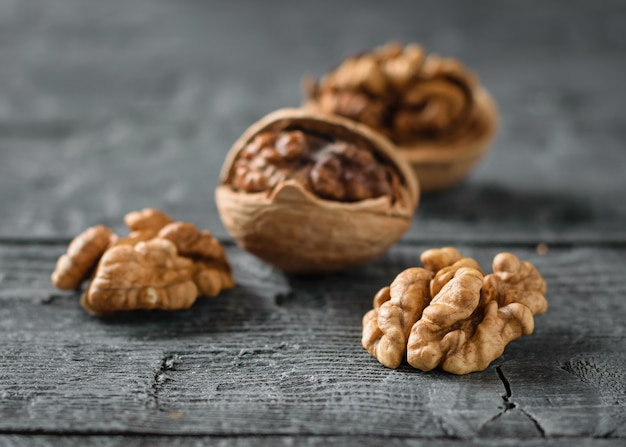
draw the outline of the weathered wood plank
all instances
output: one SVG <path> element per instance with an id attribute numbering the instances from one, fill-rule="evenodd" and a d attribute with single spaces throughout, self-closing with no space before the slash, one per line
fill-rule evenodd
<path id="1" fill-rule="evenodd" d="M 341 4 L 327 0 L 295 6 L 283 1 L 262 9 L 252 0 L 219 6 L 204 2 L 171 2 L 160 0 L 77 1 L 73 0 L 0 1 L 0 158 L 0 237 L 71 237 L 92 224 L 105 223 L 120 230 L 124 213 L 152 205 L 225 236 L 213 200 L 213 190 L 226 149 L 249 124 L 271 110 L 300 103 L 299 83 L 305 73 L 321 74 L 347 54 L 394 39 L 422 42 L 430 51 L 461 58 L 477 72 L 498 101 L 503 117 L 498 139 L 487 159 L 464 185 L 424 200 L 407 239 L 434 241 L 451 238 L 468 242 L 484 240 L 624 240 L 626 216 L 623 143 L 624 133 L 622 73 L 626 70 L 625 48 L 626 8 L 621 2 L 556 1 L 542 6 L 541 13 L 525 6 L 486 1 L 399 2 L 393 7 L 381 8 L 378 2 L 352 1 Z"/>
<path id="2" fill-rule="evenodd" d="M 407 0 L 381 9 L 379 2 L 323 0 L 296 5 L 280 0 L 261 8 L 250 0 L 220 4 L 155 0 L 0 0 L 0 359 L 0 445 L 200 445 L 211 442 L 220 445 L 522 445 L 623 445 L 626 434 L 626 342 L 622 324 L 626 317 L 626 191 L 622 73 L 626 68 L 626 5 L 616 1 L 553 1 L 538 9 L 511 3 Z M 55 241 L 71 237 L 92 224 L 105 223 L 121 233 L 124 213 L 153 205 L 227 239 L 213 202 L 213 189 L 225 151 L 245 127 L 268 111 L 300 102 L 299 83 L 303 73 L 319 74 L 348 54 L 392 39 L 422 42 L 428 50 L 459 57 L 478 73 L 497 100 L 502 114 L 501 130 L 491 153 L 467 181 L 449 191 L 423 198 L 405 242 L 371 265 L 340 274 L 311 278 L 284 276 L 229 245 L 239 287 L 214 300 L 202 300 L 187 312 L 134 312 L 103 321 L 84 314 L 75 294 L 59 292 L 49 284 L 49 275 L 63 247 Z M 535 263 L 548 280 L 550 311 L 536 320 L 536 334 L 514 342 L 488 370 L 460 378 L 437 372 L 425 374 L 404 366 L 393 372 L 381 366 L 360 347 L 360 320 L 376 290 L 415 262 L 422 248 L 454 242 L 485 265 L 498 250 L 510 250 Z M 533 250 L 537 242 L 549 242 L 549 250 L 543 257 Z"/>
<path id="3" fill-rule="evenodd" d="M 86 436 L 12 435 L 6 436 L 0 435 L 0 443 L 9 447 L 19 447 L 23 446 L 44 447 L 61 445 L 71 447 L 88 445 L 96 447 L 141 446 L 164 446 L 181 447 L 210 445 L 219 447 L 226 446 L 253 447 L 290 447 L 294 445 L 306 447 L 314 447 L 331 445 L 341 447 L 359 446 L 420 447 L 493 447 L 497 446 L 512 447 L 568 447 L 574 443 L 581 447 L 621 447 L 624 441 L 617 439 L 570 438 L 552 439 L 519 439 L 485 438 L 473 440 L 447 440 L 366 436 L 269 436 L 265 437 L 257 436 L 252 437 L 172 436 L 167 437 L 118 435 L 114 436 Z"/>
<path id="4" fill-rule="evenodd" d="M 546 438 L 563 436 L 625 438 L 626 382 L 623 323 L 626 316 L 626 248 L 553 248 L 541 256 L 533 248 L 461 246 L 462 250 L 486 266 L 497 251 L 510 250 L 536 264 L 548 282 L 549 314 L 537 317 L 535 334 L 511 343 L 504 355 L 483 372 L 459 377 L 440 372 L 422 373 L 405 366 L 394 371 L 382 367 L 360 347 L 361 317 L 369 308 L 373 294 L 404 268 L 418 264 L 417 258 L 425 246 L 398 245 L 378 262 L 340 274 L 309 278 L 284 276 L 230 245 L 227 249 L 239 286 L 214 300 L 202 299 L 186 312 L 129 312 L 104 321 L 83 313 L 74 294 L 55 291 L 47 278 L 64 247 L 0 245 L 0 432 L 192 434 L 234 436 L 278 435 L 347 436 L 368 435 L 416 438 Z"/>

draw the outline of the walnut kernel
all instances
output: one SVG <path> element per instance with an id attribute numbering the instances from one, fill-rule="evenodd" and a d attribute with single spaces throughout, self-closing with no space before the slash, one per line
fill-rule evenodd
<path id="1" fill-rule="evenodd" d="M 91 282 L 87 293 L 89 309 L 97 313 L 106 313 L 122 310 L 145 309 L 164 309 L 169 310 L 189 308 L 198 296 L 198 290 L 192 279 L 193 262 L 189 259 L 178 256 L 175 245 L 168 240 L 156 238 L 133 245 L 122 245 L 111 248 L 101 258 L 96 274 Z"/>
<path id="2" fill-rule="evenodd" d="M 423 191 L 442 189 L 459 181 L 484 154 L 493 137 L 497 121 L 497 112 L 491 97 L 479 84 L 477 77 L 457 60 L 426 53 L 418 44 L 405 45 L 394 42 L 347 58 L 334 69 L 317 80 L 310 80 L 304 84 L 305 106 L 327 114 L 338 115 L 363 123 L 384 134 L 395 143 L 400 151 L 411 163 L 419 178 Z"/>
<path id="3" fill-rule="evenodd" d="M 114 238 L 113 232 L 109 228 L 99 225 L 88 229 L 74 238 L 68 247 L 67 252 L 58 259 L 55 270 L 51 277 L 52 283 L 60 289 L 67 290 L 78 289 L 83 282 L 87 279 L 95 267 L 102 255 L 109 246 Z"/>
<path id="4" fill-rule="evenodd" d="M 158 210 L 147 209 L 124 216 L 131 234 L 121 239 L 105 226 L 93 227 L 78 236 L 70 245 L 67 253 L 59 258 L 52 280 L 59 288 L 78 288 L 93 270 L 92 281 L 80 300 L 86 310 L 97 315 L 106 315 L 119 310 L 146 309 L 182 309 L 190 307 L 199 295 L 214 297 L 222 290 L 234 287 L 231 270 L 222 247 L 208 230 L 199 231 L 192 223 L 174 222 L 170 217 Z"/>
<path id="5" fill-rule="evenodd" d="M 439 367 L 454 374 L 464 374 L 485 369 L 495 359 L 501 355 L 509 342 L 523 335 L 530 335 L 534 329 L 534 316 L 547 311 L 545 281 L 531 263 L 521 261 L 511 253 L 501 253 L 494 258 L 493 267 L 494 273 L 484 276 L 475 260 L 462 257 L 456 249 L 447 248 L 424 251 L 421 258 L 427 269 L 412 268 L 400 273 L 392 285 L 397 281 L 401 284 L 418 271 L 425 278 L 422 283 L 413 282 L 413 287 L 405 289 L 392 296 L 385 287 L 374 297 L 374 308 L 363 317 L 363 346 L 384 365 L 393 368 L 400 364 L 404 355 L 411 366 L 426 371 Z"/>
<path id="6" fill-rule="evenodd" d="M 369 149 L 350 142 L 332 140 L 330 136 L 321 136 L 301 130 L 284 130 L 280 131 L 266 131 L 257 135 L 242 151 L 234 163 L 229 181 L 234 190 L 251 193 L 272 190 L 282 182 L 291 179 L 298 181 L 308 191 L 324 199 L 351 202 L 384 196 L 393 197 L 397 176 L 393 169 L 376 158 Z"/>

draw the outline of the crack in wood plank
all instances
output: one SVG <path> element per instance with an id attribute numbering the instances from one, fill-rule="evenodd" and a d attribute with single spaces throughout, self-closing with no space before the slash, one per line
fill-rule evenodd
<path id="1" fill-rule="evenodd" d="M 509 381 L 506 377 L 501 366 L 496 366 L 495 369 L 498 377 L 503 384 L 505 389 L 505 393 L 501 395 L 504 405 L 503 411 L 502 411 L 491 420 L 499 418 L 503 414 L 508 411 L 516 408 L 533 423 L 534 426 L 541 437 L 545 437 L 545 431 L 540 424 L 537 419 L 532 416 L 526 411 L 512 401 L 512 389 Z"/>
<path id="2" fill-rule="evenodd" d="M 527 412 L 527 411 L 521 408 L 519 409 L 522 414 L 523 414 L 532 422 L 542 438 L 545 438 L 546 436 L 545 430 L 543 428 L 540 424 L 538 420 Z"/>
<path id="3" fill-rule="evenodd" d="M 148 398 L 147 407 L 154 410 L 161 411 L 159 400 L 159 395 L 164 385 L 171 379 L 166 372 L 175 370 L 176 367 L 181 361 L 178 355 L 173 353 L 168 353 L 162 357 L 158 367 L 155 372 L 150 386 L 148 390 Z"/>
<path id="4" fill-rule="evenodd" d="M 551 286 L 551 309 L 563 319 L 542 319 L 536 335 L 509 347 L 506 362 L 496 362 L 487 372 L 456 378 L 437 373 L 420 374 L 405 366 L 394 372 L 380 369 L 359 345 L 360 317 L 368 308 L 370 290 L 404 266 L 417 265 L 417 250 L 411 244 L 398 244 L 383 260 L 354 271 L 314 280 L 293 279 L 262 268 L 236 247 L 226 249 L 240 280 L 238 288 L 220 299 L 199 301 L 193 311 L 121 313 L 111 320 L 96 320 L 84 314 L 73 293 L 54 292 L 48 276 L 61 249 L 57 246 L 0 246 L 0 268 L 5 279 L 0 284 L 0 300 L 3 304 L 3 368 L 20 380 L 13 385 L 1 382 L 0 389 L 8 399 L 0 419 L 3 430 L 75 430 L 77 417 L 89 424 L 88 432 L 117 433 L 219 434 L 278 431 L 292 434 L 305 427 L 309 433 L 395 433 L 404 436 L 435 437 L 540 439 L 541 435 L 532 418 L 539 420 L 547 438 L 582 435 L 623 439 L 624 360 L 620 355 L 624 340 L 619 324 L 623 319 L 623 250 L 559 250 L 552 247 L 546 258 L 523 252 L 540 266 Z M 464 248 L 478 259 L 489 259 L 495 250 L 472 245 Z M 290 292 L 285 309 L 275 306 L 275 294 Z M 589 319 L 589 290 L 605 291 L 594 296 L 595 315 Z M 37 300 L 59 293 L 50 306 L 41 305 Z M 322 309 L 312 305 L 319 294 L 326 302 Z M 589 385 L 568 374 L 572 371 L 587 379 Z M 32 408 L 22 397 L 38 397 Z M 506 401 L 517 406 L 503 412 Z"/>
<path id="5" fill-rule="evenodd" d="M 499 379 L 500 379 L 504 386 L 505 390 L 505 394 L 501 395 L 504 403 L 504 408 L 503 413 L 517 406 L 514 403 L 510 401 L 512 394 L 510 384 L 506 378 L 500 366 L 496 366 L 495 370 Z"/>

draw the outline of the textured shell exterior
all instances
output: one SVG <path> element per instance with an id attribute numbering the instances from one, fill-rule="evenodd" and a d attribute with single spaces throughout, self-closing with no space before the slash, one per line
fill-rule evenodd
<path id="1" fill-rule="evenodd" d="M 242 248 L 285 272 L 308 274 L 335 271 L 366 263 L 382 255 L 408 229 L 419 198 L 419 187 L 412 169 L 389 140 L 363 125 L 338 117 L 324 115 L 301 109 L 282 109 L 268 115 L 250 127 L 233 145 L 227 156 L 222 169 L 220 184 L 216 191 L 216 201 L 222 221 L 231 235 Z M 293 180 L 285 181 L 269 192 L 249 193 L 234 191 L 227 183 L 231 168 L 238 154 L 258 133 L 268 130 L 280 130 L 293 127 L 327 134 L 339 139 L 366 144 L 380 157 L 396 168 L 402 183 L 401 196 L 393 203 L 386 197 L 347 203 L 321 199 Z"/>
<path id="2" fill-rule="evenodd" d="M 461 181 L 486 154 L 495 136 L 499 120 L 499 114 L 496 106 L 488 91 L 483 88 L 479 88 L 474 92 L 476 125 L 466 132 L 460 133 L 458 137 L 440 142 L 418 142 L 414 144 L 397 146 L 400 152 L 411 165 L 419 179 L 422 192 L 430 192 L 446 189 Z"/>

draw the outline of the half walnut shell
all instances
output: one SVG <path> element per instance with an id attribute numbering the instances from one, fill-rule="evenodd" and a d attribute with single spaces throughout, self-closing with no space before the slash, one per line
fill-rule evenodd
<path id="1" fill-rule="evenodd" d="M 403 45 L 393 42 L 349 57 L 338 66 L 317 80 L 309 79 L 304 82 L 305 108 L 345 117 L 367 125 L 388 137 L 414 169 L 423 192 L 442 190 L 461 181 L 485 154 L 494 137 L 498 121 L 497 109 L 489 93 L 480 84 L 478 78 L 459 61 L 426 53 L 422 47 L 416 44 Z"/>
<path id="2" fill-rule="evenodd" d="M 443 190 L 455 185 L 465 178 L 469 173 L 487 153 L 495 136 L 498 120 L 498 111 L 489 93 L 483 88 L 477 88 L 473 93 L 473 109 L 470 116 L 462 129 L 449 139 L 417 141 L 398 145 L 398 149 L 412 167 L 420 180 L 420 184 L 424 192 L 431 192 Z"/>
<path id="3" fill-rule="evenodd" d="M 232 147 L 225 160 L 216 194 L 216 201 L 222 221 L 231 235 L 242 248 L 280 269 L 292 273 L 315 273 L 335 271 L 366 263 L 380 256 L 408 230 L 419 199 L 419 186 L 409 165 L 404 161 L 390 141 L 366 126 L 344 118 L 326 115 L 300 109 L 282 109 L 269 114 L 248 128 Z M 276 154 L 287 152 L 281 142 L 286 139 L 291 143 L 297 140 L 308 141 L 306 150 L 298 150 L 282 159 Z M 279 158 L 278 165 L 267 167 L 267 160 Z M 264 169 L 254 171 L 259 165 Z"/>

